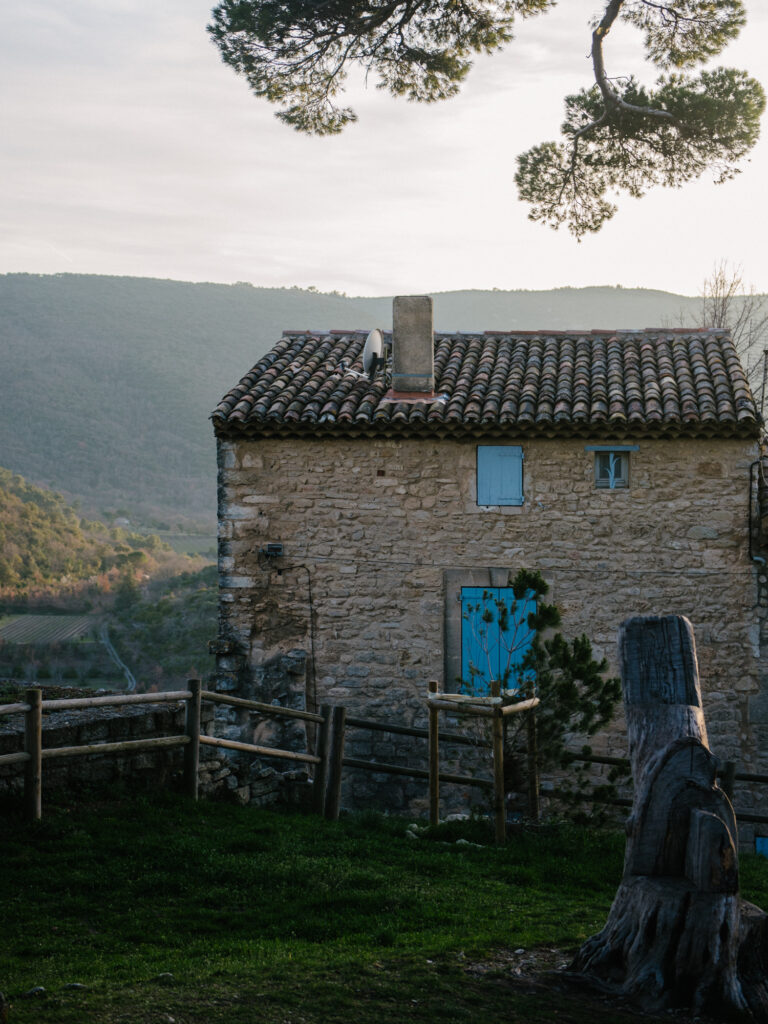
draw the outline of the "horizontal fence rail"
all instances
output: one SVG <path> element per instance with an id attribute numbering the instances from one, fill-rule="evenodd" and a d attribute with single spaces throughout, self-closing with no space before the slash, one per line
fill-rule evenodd
<path id="1" fill-rule="evenodd" d="M 426 728 L 385 723 L 376 720 L 347 716 L 346 721 L 348 726 L 363 728 L 371 730 L 428 739 L 430 734 Z M 448 742 L 476 747 L 491 747 L 490 742 L 483 739 L 477 740 L 465 734 L 441 731 L 439 735 L 441 742 Z"/>
<path id="2" fill-rule="evenodd" d="M 41 753 L 42 760 L 94 754 L 105 754 L 126 752 L 131 753 L 149 749 L 182 747 L 190 742 L 190 737 L 185 736 L 154 737 L 146 739 L 96 743 L 43 749 Z"/>
<path id="3" fill-rule="evenodd" d="M 200 735 L 200 743 L 210 746 L 257 754 L 258 755 L 307 763 L 315 765 L 321 763 L 321 757 L 301 752 L 294 752 L 236 741 Z"/>
<path id="4" fill-rule="evenodd" d="M 344 757 L 342 762 L 344 766 L 369 771 L 428 780 L 430 775 L 429 770 L 403 766 L 393 765 L 353 758 Z M 440 781 L 481 788 L 493 789 L 493 780 L 441 772 L 439 776 Z"/>
<path id="5" fill-rule="evenodd" d="M 218 704 L 229 705 L 279 717 L 299 719 L 319 724 L 324 721 L 323 716 L 319 714 L 242 698 L 238 698 L 227 695 L 203 690 L 201 694 L 202 699 Z"/>
<path id="6" fill-rule="evenodd" d="M 762 784 L 768 784 L 768 775 L 749 773 L 734 772 L 733 777 L 735 781 L 748 782 Z"/>
<path id="7" fill-rule="evenodd" d="M 0 705 L 0 716 L 9 715 L 19 713 L 25 713 L 30 710 L 30 705 L 26 703 L 13 703 L 15 704 Z"/>
<path id="8" fill-rule="evenodd" d="M 28 761 L 30 757 L 29 753 L 23 751 L 0 755 L 0 765 L 8 765 L 16 763 L 20 763 Z"/>
<path id="9" fill-rule="evenodd" d="M 184 701 L 190 698 L 193 694 L 188 690 L 157 693 L 118 695 L 84 698 L 67 698 L 47 700 L 42 700 L 41 705 L 43 711 L 57 711 L 127 705 L 140 705 L 154 703 L 174 703 Z"/>
<path id="10" fill-rule="evenodd" d="M 594 755 L 586 755 L 574 752 L 567 752 L 567 757 L 568 761 L 587 763 L 610 766 L 616 766 L 629 768 L 630 764 L 629 759 L 623 757 Z"/>

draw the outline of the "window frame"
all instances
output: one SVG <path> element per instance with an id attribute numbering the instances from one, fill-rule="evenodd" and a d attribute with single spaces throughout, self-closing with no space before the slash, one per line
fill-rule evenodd
<path id="1" fill-rule="evenodd" d="M 594 488 L 602 490 L 625 490 L 630 488 L 630 452 L 639 450 L 639 445 L 606 444 L 608 445 L 591 445 L 585 446 L 585 451 L 594 453 Z M 617 456 L 620 461 L 620 472 L 611 479 L 610 472 L 607 478 L 603 476 L 601 463 L 606 456 Z"/>

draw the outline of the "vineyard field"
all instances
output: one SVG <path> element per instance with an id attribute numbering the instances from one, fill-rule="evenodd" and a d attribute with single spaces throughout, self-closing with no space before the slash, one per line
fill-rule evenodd
<path id="1" fill-rule="evenodd" d="M 7 643 L 44 645 L 64 642 L 84 638 L 96 637 L 98 617 L 89 615 L 48 615 L 25 614 L 16 616 L 10 616 L 0 621 L 0 641 Z"/>

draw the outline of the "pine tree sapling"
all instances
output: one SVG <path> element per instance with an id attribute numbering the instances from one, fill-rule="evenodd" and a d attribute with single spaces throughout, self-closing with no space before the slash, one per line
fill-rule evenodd
<path id="1" fill-rule="evenodd" d="M 552 632 L 561 624 L 561 615 L 556 606 L 545 601 L 549 586 L 539 572 L 522 569 L 509 582 L 514 600 L 495 599 L 468 608 L 463 619 L 480 647 L 488 651 L 499 635 L 504 649 L 502 683 L 504 691 L 517 693 L 521 700 L 537 696 L 541 702 L 536 710 L 537 764 L 539 771 L 558 770 L 572 765 L 573 751 L 610 722 L 621 697 L 620 679 L 606 675 L 608 664 L 606 659 L 595 660 L 589 639 L 584 634 L 568 640 L 559 632 Z M 526 773 L 527 732 L 523 715 L 508 719 L 505 759 L 510 759 L 510 776 L 519 778 Z M 482 667 L 474 666 L 470 679 L 462 681 L 467 690 L 473 692 L 482 673 Z M 519 609 L 524 606 L 531 609 L 522 623 Z M 527 652 L 521 660 L 514 657 L 524 644 Z M 521 623 L 516 630 L 509 630 L 509 622 Z M 579 789 L 586 780 L 579 777 Z"/>

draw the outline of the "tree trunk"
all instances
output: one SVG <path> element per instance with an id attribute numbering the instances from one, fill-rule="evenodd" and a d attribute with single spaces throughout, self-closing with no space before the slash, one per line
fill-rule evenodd
<path id="1" fill-rule="evenodd" d="M 759 909 L 739 899 L 736 819 L 730 801 L 715 782 L 716 762 L 708 747 L 692 627 L 684 617 L 671 616 L 628 619 L 620 629 L 619 642 L 630 754 L 635 784 L 635 798 L 627 829 L 624 874 L 604 929 L 583 945 L 571 968 L 629 998 L 648 1011 L 683 1008 L 729 1020 L 768 1022 L 768 918 Z"/>

